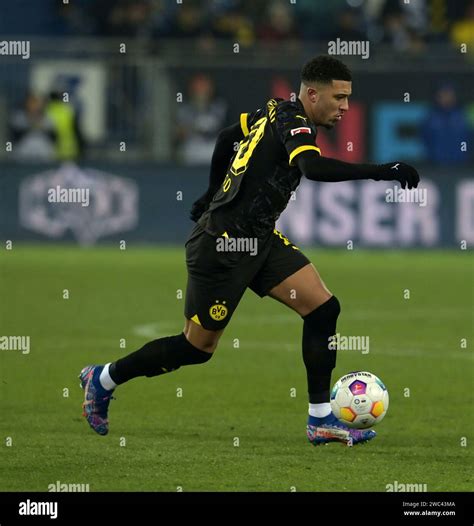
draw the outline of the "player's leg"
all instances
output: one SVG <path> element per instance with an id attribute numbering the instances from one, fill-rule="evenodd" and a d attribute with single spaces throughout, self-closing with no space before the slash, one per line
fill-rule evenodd
<path id="1" fill-rule="evenodd" d="M 241 270 L 235 257 L 215 252 L 216 243 L 214 238 L 203 232 L 186 243 L 186 260 L 188 272 L 185 307 L 185 328 L 180 334 L 152 340 L 136 351 L 105 366 L 87 366 L 80 373 L 81 385 L 85 391 L 84 414 L 89 424 L 98 434 L 105 435 L 108 431 L 108 407 L 114 389 L 119 385 L 139 376 L 153 377 L 172 372 L 185 365 L 193 365 L 205 363 L 211 358 L 225 327 L 229 321 L 245 290 L 246 284 L 243 280 L 245 275 Z"/>
<path id="2" fill-rule="evenodd" d="M 186 320 L 185 331 L 176 335 L 160 338 L 149 342 L 138 350 L 112 363 L 108 368 L 108 374 L 101 374 L 101 383 L 112 389 L 119 385 L 139 376 L 153 377 L 174 371 L 185 365 L 192 365 L 208 362 L 217 346 L 219 338 L 223 331 L 214 331 L 206 330 L 190 320 Z"/>
<path id="3" fill-rule="evenodd" d="M 104 435 L 108 433 L 108 407 L 114 391 L 116 387 L 134 378 L 142 376 L 153 377 L 174 371 L 185 365 L 193 365 L 205 363 L 211 358 L 223 330 L 217 331 L 208 331 L 187 318 L 184 331 L 176 335 L 156 339 L 147 343 L 137 351 L 104 366 L 96 365 L 87 366 L 80 373 L 81 386 L 85 392 L 85 400 L 83 404 L 84 415 L 92 428 L 99 434 Z"/>
<path id="4" fill-rule="evenodd" d="M 338 441 L 351 445 L 364 442 L 375 437 L 375 431 L 351 429 L 341 423 L 331 412 L 330 397 L 331 375 L 336 363 L 336 349 L 330 345 L 330 337 L 335 334 L 337 319 L 340 312 L 340 305 L 338 299 L 330 293 L 312 264 L 308 264 L 285 279 L 269 291 L 269 296 L 283 303 L 298 313 L 303 318 L 303 336 L 302 340 L 303 358 L 307 373 L 307 377 L 309 401 L 309 413 L 307 425 L 307 436 L 311 443 L 315 445 Z"/>
<path id="5" fill-rule="evenodd" d="M 340 311 L 340 305 L 338 300 L 327 288 L 313 265 L 310 263 L 288 277 L 269 291 L 268 295 L 286 305 L 298 313 L 303 318 L 303 336 L 302 340 L 303 358 L 307 373 L 308 391 L 311 415 L 319 417 L 327 416 L 331 411 L 329 401 L 330 392 L 331 374 L 336 362 L 336 350 L 329 345 L 331 336 L 335 334 L 337 321 Z"/>
<path id="6" fill-rule="evenodd" d="M 283 235 L 275 229 L 272 242 L 272 246 L 265 265 L 253 284 L 253 290 L 262 296 L 267 295 L 286 305 L 298 313 L 303 318 L 303 357 L 307 372 L 309 401 L 311 405 L 316 406 L 316 416 L 325 416 L 330 413 L 329 395 L 331 372 L 335 365 L 336 351 L 329 348 L 329 337 L 335 334 L 337 320 L 340 310 L 339 301 L 327 288 L 314 266 L 304 254 Z"/>
<path id="7" fill-rule="evenodd" d="M 211 250 L 215 245 L 215 241 L 208 235 L 203 232 L 201 236 L 197 236 L 185 246 L 188 271 L 188 282 L 186 290 L 185 313 L 185 327 L 180 334 L 151 341 L 135 352 L 105 367 L 100 377 L 101 383 L 108 389 L 113 389 L 117 386 L 139 376 L 153 377 L 176 370 L 184 365 L 205 363 L 211 358 L 226 325 L 230 319 L 229 313 L 229 305 L 219 305 L 222 309 L 218 315 L 213 316 L 212 312 L 208 312 L 214 303 L 216 294 L 224 297 L 229 287 L 228 267 L 216 270 L 215 251 Z M 233 294 L 233 308 L 235 308 L 243 292 L 239 290 L 237 294 Z"/>
<path id="8" fill-rule="evenodd" d="M 303 318 L 303 335 L 302 340 L 303 358 L 307 373 L 309 403 L 308 436 L 313 444 L 337 440 L 345 442 L 358 443 L 369 439 L 376 435 L 372 432 L 361 432 L 357 430 L 342 429 L 341 424 L 331 413 L 330 398 L 331 374 L 336 362 L 336 349 L 330 345 L 330 337 L 335 334 L 337 321 L 340 311 L 339 300 L 329 291 L 316 270 L 307 257 L 284 236 L 276 230 L 272 246 L 264 267 L 253 283 L 251 288 L 261 296 L 268 295 L 296 311 Z M 330 432 L 325 431 L 323 426 L 330 426 Z"/>

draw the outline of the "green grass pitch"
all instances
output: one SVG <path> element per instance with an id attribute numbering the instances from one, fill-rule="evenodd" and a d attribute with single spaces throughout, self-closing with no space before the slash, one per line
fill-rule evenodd
<path id="1" fill-rule="evenodd" d="M 110 411 L 110 434 L 104 438 L 94 434 L 81 415 L 82 392 L 76 375 L 88 363 L 106 363 L 131 352 L 152 338 L 179 333 L 182 329 L 186 278 L 183 248 L 94 248 L 17 246 L 0 254 L 1 324 L 0 335 L 30 335 L 30 354 L 0 349 L 0 491 L 47 491 L 50 483 L 89 484 L 90 491 L 227 491 L 386 491 L 386 484 L 426 484 L 428 491 L 472 491 L 473 409 L 473 259 L 467 252 L 421 252 L 306 250 L 329 288 L 341 300 L 342 310 L 337 329 L 343 335 L 370 335 L 370 352 L 340 351 L 333 381 L 350 370 L 368 370 L 381 377 L 390 392 L 390 407 L 373 443 L 351 448 L 336 444 L 315 448 L 307 442 L 305 431 L 307 404 L 305 373 L 300 346 L 302 322 L 298 315 L 271 299 L 260 299 L 248 290 L 226 331 L 214 358 L 208 364 L 186 367 L 157 379 L 138 378 L 117 389 Z"/>

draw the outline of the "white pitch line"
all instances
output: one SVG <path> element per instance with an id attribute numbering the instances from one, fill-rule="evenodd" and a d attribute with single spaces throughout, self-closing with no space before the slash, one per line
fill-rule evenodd
<path id="1" fill-rule="evenodd" d="M 153 322 L 137 325 L 132 327 L 132 332 L 136 335 L 147 338 L 156 338 L 163 337 L 171 335 L 171 333 L 176 332 L 176 328 L 177 322 L 167 321 Z"/>

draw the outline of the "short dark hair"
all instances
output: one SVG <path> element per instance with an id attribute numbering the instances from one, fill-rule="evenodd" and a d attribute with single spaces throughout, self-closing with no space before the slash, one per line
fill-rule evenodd
<path id="1" fill-rule="evenodd" d="M 337 80 L 352 81 L 352 75 L 350 69 L 341 61 L 333 57 L 326 55 L 320 55 L 307 62 L 303 67 L 301 73 L 301 81 L 306 83 L 317 82 L 325 84 L 329 84 L 333 80 Z"/>

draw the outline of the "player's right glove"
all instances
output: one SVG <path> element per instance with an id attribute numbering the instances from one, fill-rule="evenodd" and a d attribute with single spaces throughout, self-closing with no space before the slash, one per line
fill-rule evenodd
<path id="1" fill-rule="evenodd" d="M 415 168 L 403 162 L 393 162 L 391 163 L 378 165 L 379 169 L 377 175 L 372 179 L 388 181 L 397 180 L 403 189 L 407 188 L 409 189 L 416 188 L 420 180 L 419 174 Z"/>
<path id="2" fill-rule="evenodd" d="M 197 222 L 203 213 L 207 210 L 215 192 L 210 189 L 204 194 L 197 200 L 193 204 L 190 213 L 190 219 L 195 222 Z"/>

